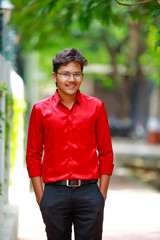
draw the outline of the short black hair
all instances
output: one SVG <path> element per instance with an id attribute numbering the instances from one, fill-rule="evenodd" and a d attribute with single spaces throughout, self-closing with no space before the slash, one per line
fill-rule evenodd
<path id="1" fill-rule="evenodd" d="M 79 63 L 81 67 L 81 71 L 83 71 L 83 67 L 87 65 L 88 63 L 87 59 L 83 57 L 81 51 L 77 49 L 73 48 L 67 48 L 63 50 L 58 52 L 52 60 L 53 66 L 53 73 L 54 71 L 57 75 L 58 70 L 62 65 L 66 65 L 70 62 L 75 62 Z"/>

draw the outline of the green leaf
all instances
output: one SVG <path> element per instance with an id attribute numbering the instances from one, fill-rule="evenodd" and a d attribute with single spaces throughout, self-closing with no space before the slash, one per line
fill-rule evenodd
<path id="1" fill-rule="evenodd" d="M 2 90 L 7 91 L 8 89 L 8 88 L 5 82 L 3 82 L 1 86 L 0 84 L 0 90 Z"/>
<path id="2" fill-rule="evenodd" d="M 156 41 L 155 46 L 155 51 L 159 46 L 160 48 L 160 39 Z"/>
<path id="3" fill-rule="evenodd" d="M 152 16 L 160 16 L 160 9 L 156 9 L 155 11 L 151 12 L 150 16 L 151 15 Z"/>
<path id="4" fill-rule="evenodd" d="M 4 196 L 2 194 L 2 184 L 0 182 L 0 196 Z"/>

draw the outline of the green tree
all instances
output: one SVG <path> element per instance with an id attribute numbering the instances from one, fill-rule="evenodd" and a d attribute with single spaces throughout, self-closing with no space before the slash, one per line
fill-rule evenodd
<path id="1" fill-rule="evenodd" d="M 155 34 L 157 37 L 154 43 L 156 48 L 160 45 L 158 23 L 160 12 L 160 6 L 159 1 L 154 0 L 134 1 L 122 1 L 110 0 L 106 1 L 102 0 L 72 0 L 68 1 L 64 0 L 50 0 L 46 1 L 30 0 L 21 1 L 17 0 L 11 0 L 15 7 L 13 14 L 13 22 L 18 28 L 21 34 L 21 42 L 26 50 L 38 49 L 39 51 L 49 49 L 54 46 L 56 48 L 62 49 L 62 46 L 75 46 L 74 42 L 80 44 L 79 39 L 88 39 L 82 42 L 89 48 L 94 46 L 94 52 L 97 53 L 97 51 L 95 40 L 106 49 L 107 58 L 109 59 L 113 69 L 111 76 L 116 85 L 121 79 L 118 69 L 118 65 L 123 58 L 123 62 L 128 70 L 128 74 L 138 77 L 140 70 L 142 73 L 140 58 L 147 48 L 146 41 L 146 37 L 149 32 L 150 26 L 156 26 L 157 30 Z"/>
<path id="2" fill-rule="evenodd" d="M 146 25 L 155 24 L 156 26 L 158 20 L 155 19 L 160 15 L 160 6 L 159 1 L 153 0 L 140 1 L 139 5 L 137 1 L 129 1 L 133 4 L 124 4 L 128 1 L 104 0 L 95 1 L 97 0 L 72 0 L 68 1 L 64 0 L 44 0 L 40 1 L 36 0 L 26 0 L 22 1 L 16 0 L 11 0 L 15 7 L 13 14 L 13 23 L 15 23 L 19 30 L 21 34 L 21 38 L 26 47 L 31 48 L 44 48 L 52 43 L 54 37 L 67 36 L 73 23 L 77 22 L 79 26 L 82 30 L 87 30 L 93 22 L 96 19 L 102 23 L 102 25 L 107 26 L 114 24 L 120 27 L 121 26 L 126 24 L 130 18 L 135 21 L 143 21 Z M 159 37 L 156 42 L 156 47 L 160 45 Z"/>

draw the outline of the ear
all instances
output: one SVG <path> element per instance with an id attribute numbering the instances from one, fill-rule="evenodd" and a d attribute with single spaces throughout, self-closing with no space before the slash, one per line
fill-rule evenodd
<path id="1" fill-rule="evenodd" d="M 52 74 L 52 78 L 55 83 L 57 83 L 56 73 L 54 71 Z"/>
<path id="2" fill-rule="evenodd" d="M 84 74 L 82 74 L 82 79 L 83 81 Z"/>

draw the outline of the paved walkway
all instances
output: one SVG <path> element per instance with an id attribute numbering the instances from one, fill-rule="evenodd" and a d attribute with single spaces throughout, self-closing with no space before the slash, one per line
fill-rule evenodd
<path id="1" fill-rule="evenodd" d="M 127 176 L 126 170 L 122 168 L 117 168 L 111 180 L 110 189 L 107 202 L 106 202 L 104 226 L 104 240 L 147 240 L 151 239 L 160 240 L 160 193 L 153 189 L 149 187 L 139 183 L 138 181 L 134 180 L 129 177 L 124 177 L 124 173 Z"/>
<path id="2" fill-rule="evenodd" d="M 114 173 L 111 180 L 110 187 L 105 205 L 104 218 L 103 236 L 103 240 L 147 240 L 151 239 L 160 240 L 160 193 L 148 186 L 142 184 L 128 176 L 128 171 L 116 165 Z M 46 240 L 45 231 L 40 212 L 35 200 L 34 194 L 24 195 L 24 197 L 23 192 L 20 203 L 19 216 L 19 240 Z"/>

